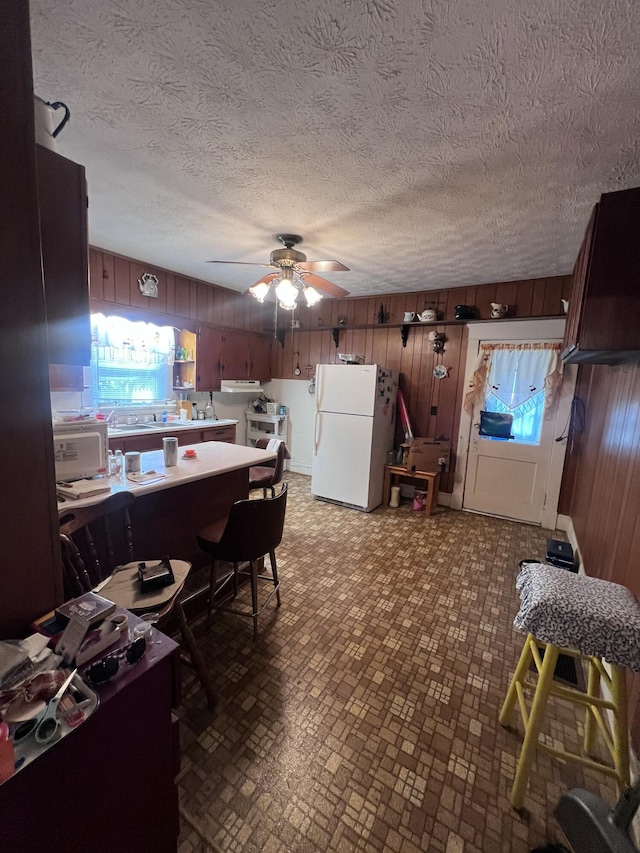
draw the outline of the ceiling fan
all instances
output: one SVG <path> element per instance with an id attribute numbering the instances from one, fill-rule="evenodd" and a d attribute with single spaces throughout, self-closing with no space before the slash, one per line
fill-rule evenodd
<path id="1" fill-rule="evenodd" d="M 270 284 L 274 284 L 276 296 L 281 307 L 290 310 L 295 309 L 298 292 L 302 290 L 309 306 L 315 304 L 324 296 L 318 290 L 335 297 L 347 296 L 349 292 L 318 275 L 318 272 L 328 272 L 349 271 L 348 267 L 336 260 L 308 261 L 305 255 L 293 247 L 302 242 L 302 236 L 291 234 L 278 234 L 274 237 L 285 247 L 271 251 L 269 264 L 259 265 L 274 267 L 277 271 L 265 275 L 247 290 L 262 303 L 270 290 Z M 249 265 L 258 265 L 244 262 L 224 261 L 209 261 L 209 263 L 219 263 Z"/>

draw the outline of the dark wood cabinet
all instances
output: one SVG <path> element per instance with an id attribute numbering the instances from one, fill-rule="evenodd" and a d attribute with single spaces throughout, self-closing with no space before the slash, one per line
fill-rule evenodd
<path id="1" fill-rule="evenodd" d="M 83 373 L 83 369 L 82 365 L 49 364 L 49 382 L 51 391 L 84 391 Z"/>
<path id="2" fill-rule="evenodd" d="M 263 382 L 270 381 L 272 377 L 271 363 L 272 355 L 272 346 L 273 338 L 262 335 L 249 334 L 249 378 L 258 380 Z"/>
<path id="3" fill-rule="evenodd" d="M 271 337 L 241 330 L 225 329 L 202 325 L 198 327 L 195 348 L 195 391 L 220 391 L 221 380 L 257 379 L 263 381 L 271 380 Z"/>
<path id="4" fill-rule="evenodd" d="M 638 277 L 640 266 L 640 241 L 638 237 L 638 223 L 640 219 L 640 187 L 602 195 L 592 214 L 574 269 L 573 284 L 565 333 L 563 360 L 567 363 L 591 363 L 614 364 L 626 360 L 640 358 L 640 325 L 636 319 L 640 310 L 640 287 Z"/>
<path id="5" fill-rule="evenodd" d="M 226 329 L 223 333 L 222 342 L 221 379 L 236 380 L 255 378 L 250 376 L 249 366 L 250 362 L 249 343 L 249 335 L 245 332 Z"/>
<path id="6" fill-rule="evenodd" d="M 90 325 L 87 207 L 87 193 L 84 167 L 75 163 L 44 147 L 36 145 L 37 180 L 48 339 L 49 363 L 63 365 L 88 365 L 90 361 Z"/>
<path id="7" fill-rule="evenodd" d="M 220 391 L 221 371 L 222 345 L 223 332 L 219 329 L 207 326 L 200 326 L 197 332 L 196 355 L 196 373 L 195 386 L 197 391 Z"/>

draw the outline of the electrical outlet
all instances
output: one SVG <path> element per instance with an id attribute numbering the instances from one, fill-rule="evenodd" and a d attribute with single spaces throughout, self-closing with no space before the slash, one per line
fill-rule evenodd
<path id="1" fill-rule="evenodd" d="M 431 406 L 430 412 L 431 416 L 433 416 L 437 415 L 437 406 Z"/>

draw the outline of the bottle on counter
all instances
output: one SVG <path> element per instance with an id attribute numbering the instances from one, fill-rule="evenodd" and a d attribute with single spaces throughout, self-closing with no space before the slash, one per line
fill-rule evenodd
<path id="1" fill-rule="evenodd" d="M 122 476 L 123 466 L 123 455 L 122 450 L 118 449 L 114 452 L 113 471 L 114 475 L 118 476 Z"/>

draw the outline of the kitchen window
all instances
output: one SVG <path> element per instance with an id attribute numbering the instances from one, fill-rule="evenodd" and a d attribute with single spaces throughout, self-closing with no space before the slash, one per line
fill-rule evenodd
<path id="1" fill-rule="evenodd" d="M 133 321 L 121 317 L 91 314 L 91 357 L 90 368 L 92 401 L 94 406 L 145 404 L 163 403 L 172 398 L 172 369 L 175 351 L 175 337 L 173 327 Z"/>

